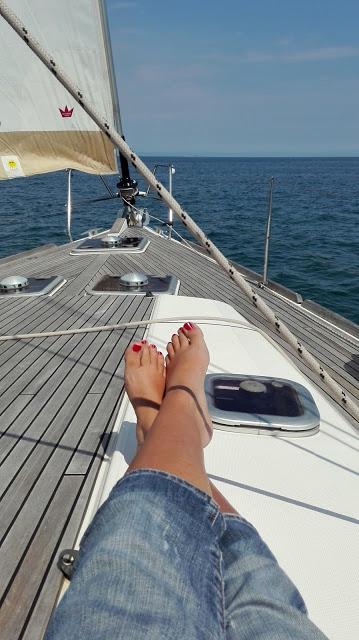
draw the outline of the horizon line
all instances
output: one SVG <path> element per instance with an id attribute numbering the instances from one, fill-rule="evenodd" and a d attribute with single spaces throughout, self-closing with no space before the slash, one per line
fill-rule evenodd
<path id="1" fill-rule="evenodd" d="M 350 155 L 335 154 L 325 155 L 299 154 L 301 155 L 286 154 L 284 155 L 256 155 L 250 154 L 248 155 L 232 153 L 221 154 L 215 153 L 203 153 L 197 152 L 195 153 L 167 152 L 142 151 L 137 154 L 144 157 L 173 157 L 196 158 L 194 157 L 203 158 L 207 157 L 210 158 L 230 158 L 253 159 L 359 159 L 359 153 Z"/>

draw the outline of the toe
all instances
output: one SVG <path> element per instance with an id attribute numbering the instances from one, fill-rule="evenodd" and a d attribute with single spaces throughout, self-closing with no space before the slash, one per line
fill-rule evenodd
<path id="1" fill-rule="evenodd" d="M 186 322 L 182 327 L 183 333 L 189 340 L 194 340 L 198 339 L 203 338 L 203 335 L 201 330 L 198 325 L 195 324 L 190 322 Z"/>
<path id="2" fill-rule="evenodd" d="M 152 344 L 150 344 L 149 347 L 149 352 L 150 364 L 156 366 L 157 364 L 157 352 L 156 345 Z"/>
<path id="3" fill-rule="evenodd" d="M 137 343 L 130 344 L 125 353 L 125 361 L 127 367 L 140 367 L 141 356 L 142 344 Z"/>
<path id="4" fill-rule="evenodd" d="M 165 364 L 167 368 L 170 364 L 170 359 L 168 355 L 165 357 Z"/>
<path id="5" fill-rule="evenodd" d="M 157 368 L 160 374 L 166 375 L 165 374 L 165 362 L 163 354 L 161 352 L 157 352 Z"/>
<path id="6" fill-rule="evenodd" d="M 146 344 L 142 346 L 141 353 L 141 366 L 148 366 L 150 363 L 150 349 L 148 345 L 149 344 Z"/>
<path id="7" fill-rule="evenodd" d="M 187 338 L 182 327 L 178 330 L 178 336 L 181 348 L 187 347 L 189 343 Z"/>
<path id="8" fill-rule="evenodd" d="M 171 340 L 173 347 L 173 348 L 176 353 L 180 348 L 181 345 L 180 344 L 179 338 L 177 334 L 173 334 Z"/>
<path id="9" fill-rule="evenodd" d="M 175 352 L 172 342 L 169 342 L 167 345 L 167 347 L 168 359 L 171 360 L 174 358 Z M 166 360 L 167 362 L 167 357 Z"/>

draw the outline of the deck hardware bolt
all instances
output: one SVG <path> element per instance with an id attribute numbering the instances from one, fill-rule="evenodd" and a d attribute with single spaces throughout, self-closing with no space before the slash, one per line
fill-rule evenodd
<path id="1" fill-rule="evenodd" d="M 53 59 L 50 59 L 50 63 L 54 66 L 56 66 L 56 64 Z"/>
<path id="2" fill-rule="evenodd" d="M 73 574 L 74 568 L 75 563 L 79 552 L 74 549 L 65 549 L 59 554 L 57 565 L 65 577 L 69 580 L 71 580 Z"/>

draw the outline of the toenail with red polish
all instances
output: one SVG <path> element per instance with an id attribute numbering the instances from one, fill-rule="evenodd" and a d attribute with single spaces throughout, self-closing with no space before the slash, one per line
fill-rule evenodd
<path id="1" fill-rule="evenodd" d="M 182 328 L 181 326 L 179 329 L 180 332 L 183 332 L 184 330 L 183 326 Z"/>
<path id="2" fill-rule="evenodd" d="M 141 345 L 139 344 L 135 344 L 132 346 L 132 350 L 135 352 L 139 352 L 141 349 Z"/>
<path id="3" fill-rule="evenodd" d="M 184 329 L 189 330 L 193 329 L 193 327 L 191 323 L 190 322 L 186 322 L 184 325 Z"/>
<path id="4" fill-rule="evenodd" d="M 143 339 L 145 340 L 141 340 L 141 344 L 146 344 L 147 342 L 147 340 Z"/>
<path id="5" fill-rule="evenodd" d="M 156 345 L 152 344 L 149 346 L 154 349 L 156 349 Z"/>

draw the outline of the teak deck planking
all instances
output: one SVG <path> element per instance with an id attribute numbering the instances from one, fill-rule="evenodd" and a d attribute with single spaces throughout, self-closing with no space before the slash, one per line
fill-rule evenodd
<path id="1" fill-rule="evenodd" d="M 0 343 L 0 640 L 41 640 L 62 583 L 62 576 L 56 565 L 58 552 L 74 545 L 123 396 L 124 353 L 130 341 L 143 337 L 144 328 L 117 331 L 13 341 Z M 156 275 L 174 274 L 181 280 L 179 295 L 217 299 L 227 302 L 257 327 L 265 331 L 286 350 L 312 381 L 314 376 L 218 266 L 203 254 L 148 231 L 135 229 L 126 231 L 130 235 L 145 235 L 152 241 L 144 254 L 70 255 L 77 243 L 56 247 L 52 245 L 0 260 L 0 276 L 16 274 L 38 277 L 57 275 L 66 277 L 67 283 L 52 297 L 0 296 L 0 335 L 95 326 L 150 318 L 154 298 L 90 294 L 91 285 L 103 274 L 118 275 L 134 270 Z M 319 361 L 353 398 L 359 398 L 359 341 L 355 334 L 327 321 L 296 303 L 268 289 L 259 292 Z"/>

